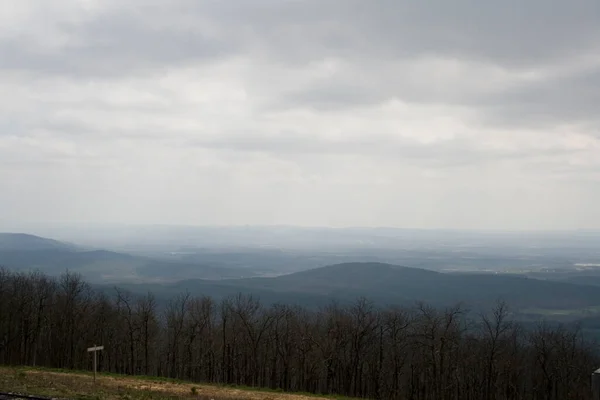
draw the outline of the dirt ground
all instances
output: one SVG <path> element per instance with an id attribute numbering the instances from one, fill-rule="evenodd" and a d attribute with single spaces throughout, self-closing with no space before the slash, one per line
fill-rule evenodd
<path id="1" fill-rule="evenodd" d="M 94 385 L 93 377 L 88 374 L 59 372 L 22 368 L 14 368 L 0 367 L 0 392 L 12 392 L 69 399 L 88 400 L 151 400 L 168 399 L 223 400 L 324 400 L 333 398 L 259 391 L 186 383 L 175 383 L 128 377 L 120 377 L 99 375 Z"/>

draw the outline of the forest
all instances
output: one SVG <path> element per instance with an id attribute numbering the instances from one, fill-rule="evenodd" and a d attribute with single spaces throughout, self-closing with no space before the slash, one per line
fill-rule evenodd
<path id="1" fill-rule="evenodd" d="M 180 293 L 163 306 L 150 294 L 139 297 L 116 287 L 111 291 L 94 290 L 79 274 L 67 272 L 56 278 L 38 272 L 22 273 L 0 268 L 0 363 L 84 370 L 91 368 L 91 355 L 85 350 L 94 344 L 105 346 L 99 354 L 99 370 L 104 372 L 167 377 L 206 383 L 247 386 L 375 399 L 448 400 L 557 400 L 590 398 L 590 373 L 600 366 L 597 348 L 585 340 L 577 327 L 541 323 L 527 329 L 511 319 L 510 305 L 500 301 L 486 313 L 469 313 L 467 307 L 460 304 L 445 308 L 435 308 L 421 302 L 409 307 L 377 307 L 367 299 L 359 298 L 350 304 L 333 302 L 317 311 L 287 304 L 262 305 L 259 299 L 248 294 L 240 294 L 216 301 L 209 297 Z"/>

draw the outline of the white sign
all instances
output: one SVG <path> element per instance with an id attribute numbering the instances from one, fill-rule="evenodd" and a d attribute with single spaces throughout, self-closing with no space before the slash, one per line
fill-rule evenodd
<path id="1" fill-rule="evenodd" d="M 94 383 L 96 382 L 97 364 L 97 352 L 103 350 L 105 346 L 96 346 L 94 343 L 94 346 L 87 349 L 87 352 L 93 352 L 93 359 Z"/>

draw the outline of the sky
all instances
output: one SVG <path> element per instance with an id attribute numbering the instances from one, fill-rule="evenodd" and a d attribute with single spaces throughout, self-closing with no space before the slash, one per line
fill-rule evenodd
<path id="1" fill-rule="evenodd" d="M 52 0 L 0 1 L 0 222 L 30 222 L 219 225 L 380 226 L 415 228 L 495 229 L 600 229 L 600 0 L 425 0 Z"/>

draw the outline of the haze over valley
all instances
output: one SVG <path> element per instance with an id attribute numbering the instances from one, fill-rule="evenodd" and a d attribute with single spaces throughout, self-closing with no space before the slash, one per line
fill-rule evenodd
<path id="1" fill-rule="evenodd" d="M 284 302 L 314 307 L 323 306 L 334 300 L 350 302 L 362 295 L 379 304 L 415 304 L 421 301 L 440 306 L 462 303 L 472 308 L 484 308 L 503 298 L 525 319 L 546 318 L 569 321 L 593 317 L 600 311 L 600 256 L 597 245 L 600 234 L 593 232 L 502 232 L 355 228 L 239 227 L 132 226 L 94 232 L 91 228 L 86 236 L 76 227 L 57 231 L 61 241 L 27 234 L 0 233 L 0 264 L 14 271 L 39 271 L 56 277 L 67 271 L 77 273 L 98 287 L 111 291 L 114 284 L 139 295 L 150 291 L 164 299 L 181 292 L 210 296 L 219 299 L 239 293 L 254 294 L 268 303 Z M 93 246 L 94 239 L 107 247 Z"/>

